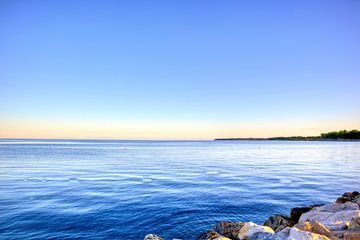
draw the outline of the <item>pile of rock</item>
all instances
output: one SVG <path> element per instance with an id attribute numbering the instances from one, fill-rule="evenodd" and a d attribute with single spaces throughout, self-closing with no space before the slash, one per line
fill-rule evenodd
<path id="1" fill-rule="evenodd" d="M 262 226 L 251 222 L 219 222 L 210 230 L 200 235 L 197 239 L 200 240 L 335 240 L 339 239 L 348 240 L 360 240 L 360 192 L 347 192 L 337 199 L 335 203 L 296 208 L 291 209 L 290 216 L 276 215 L 270 217 Z M 164 240 L 153 234 L 149 234 L 143 240 Z"/>

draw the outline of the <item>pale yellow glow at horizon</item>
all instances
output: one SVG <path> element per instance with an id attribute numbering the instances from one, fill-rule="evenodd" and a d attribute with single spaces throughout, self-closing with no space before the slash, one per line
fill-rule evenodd
<path id="1" fill-rule="evenodd" d="M 294 136 L 298 135 L 305 136 L 318 135 L 322 132 L 345 129 L 360 129 L 360 122 L 356 121 L 330 122 L 315 122 L 310 123 L 304 122 L 280 122 L 275 124 L 258 122 L 252 123 L 218 123 L 184 122 L 158 123 L 136 122 L 102 122 L 84 123 L 80 121 L 18 121 L 2 120 L 0 123 L 0 138 L 63 138 L 86 139 L 141 139 L 148 140 L 152 139 L 157 140 L 161 139 L 176 140 L 180 140 L 225 138 L 246 137 L 263 137 L 286 136 Z"/>

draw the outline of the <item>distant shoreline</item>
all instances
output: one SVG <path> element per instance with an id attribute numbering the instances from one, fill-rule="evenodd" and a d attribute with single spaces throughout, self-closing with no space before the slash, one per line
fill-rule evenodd
<path id="1" fill-rule="evenodd" d="M 217 141 L 222 140 L 222 141 L 233 140 L 270 140 L 291 141 L 360 141 L 360 131 L 355 129 L 354 129 L 350 131 L 344 130 L 336 131 L 324 133 L 321 133 L 321 135 L 315 136 L 298 136 L 280 137 L 258 138 L 217 138 L 213 140 Z"/>
<path id="2" fill-rule="evenodd" d="M 359 142 L 360 140 L 360 139 L 301 139 L 283 138 L 217 138 L 213 140 L 216 141 L 314 141 L 339 142 Z"/>

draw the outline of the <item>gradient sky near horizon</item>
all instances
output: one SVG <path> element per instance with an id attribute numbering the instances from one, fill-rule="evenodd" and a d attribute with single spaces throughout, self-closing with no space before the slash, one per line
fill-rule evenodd
<path id="1" fill-rule="evenodd" d="M 105 138 L 128 139 L 209 139 L 221 137 L 257 137 L 303 135 L 316 135 L 323 131 L 360 128 L 360 1 L 159 1 L 14 1 L 0 1 L 0 138 Z"/>

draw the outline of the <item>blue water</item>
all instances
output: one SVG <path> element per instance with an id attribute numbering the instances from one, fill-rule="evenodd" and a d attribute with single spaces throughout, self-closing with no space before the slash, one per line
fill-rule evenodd
<path id="1" fill-rule="evenodd" d="M 332 201 L 345 191 L 360 190 L 360 142 L 298 142 L 276 141 L 107 141 L 73 140 L 4 140 L 0 141 L 0 239 L 142 239 L 146 233 L 155 233 L 167 238 L 195 239 L 199 233 L 210 228 L 215 223 L 221 220 L 238 221 L 252 221 L 261 223 L 274 214 L 287 214 L 292 207 Z"/>

